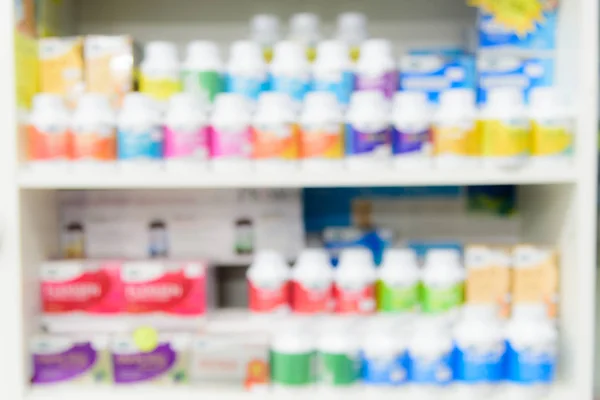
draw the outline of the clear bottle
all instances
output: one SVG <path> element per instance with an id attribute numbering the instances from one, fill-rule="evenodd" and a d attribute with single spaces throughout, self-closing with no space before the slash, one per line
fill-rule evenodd
<path id="1" fill-rule="evenodd" d="M 332 289 L 333 271 L 328 254 L 324 249 L 306 249 L 301 252 L 297 261 L 292 270 L 292 283 L 291 287 L 292 309 L 294 313 L 305 314 L 319 314 L 332 311 L 333 305 L 333 293 Z"/>
<path id="2" fill-rule="evenodd" d="M 188 93 L 179 93 L 170 98 L 165 120 L 164 135 L 164 154 L 167 169 L 182 170 L 203 170 L 207 168 L 209 157 L 209 132 L 208 117 L 206 113 L 207 107 L 196 94 Z"/>
<path id="3" fill-rule="evenodd" d="M 350 56 L 352 61 L 355 62 L 360 58 L 360 47 L 364 41 L 368 38 L 367 19 L 363 13 L 353 12 L 346 12 L 339 15 L 337 19 L 337 29 L 336 38 L 346 43 L 350 51 Z"/>
<path id="4" fill-rule="evenodd" d="M 480 152 L 478 151 L 479 145 L 475 133 L 476 108 L 474 92 L 469 89 L 450 89 L 442 92 L 438 109 L 434 114 L 433 125 L 433 157 L 434 166 L 439 169 L 456 168 L 463 168 L 471 166 L 475 166 Z"/>
<path id="5" fill-rule="evenodd" d="M 251 127 L 252 117 L 247 99 L 242 94 L 228 93 L 221 93 L 216 98 L 214 110 L 210 119 L 210 165 L 216 171 L 242 171 L 247 172 L 251 167 L 251 155 L 252 151 L 251 134 Z"/>
<path id="6" fill-rule="evenodd" d="M 113 166 L 116 159 L 116 115 L 112 107 L 108 95 L 89 93 L 82 96 L 73 115 L 71 124 L 72 144 L 72 159 L 75 164 L 75 171 L 82 171 L 82 169 Z"/>
<path id="7" fill-rule="evenodd" d="M 71 121 L 71 116 L 61 96 L 48 93 L 43 93 L 35 96 L 33 100 L 33 108 L 29 116 L 27 125 L 28 145 L 28 158 L 29 166 L 35 168 L 46 169 L 50 168 L 59 170 L 67 168 L 70 155 L 68 143 L 69 128 Z"/>
<path id="8" fill-rule="evenodd" d="M 186 58 L 183 64 L 182 71 L 182 84 L 184 92 L 193 94 L 206 100 L 207 103 L 213 104 L 215 99 L 216 95 L 224 91 L 224 72 L 225 68 L 220 56 L 216 43 L 208 41 L 195 41 L 188 44 Z"/>
<path id="9" fill-rule="evenodd" d="M 320 28 L 320 19 L 316 14 L 310 13 L 297 13 L 292 16 L 289 23 L 290 27 L 289 39 L 300 43 L 306 51 L 307 58 L 311 63 L 315 58 L 315 52 L 316 46 L 321 37 Z"/>
<path id="10" fill-rule="evenodd" d="M 313 90 L 318 91 L 329 91 L 335 94 L 338 102 L 345 108 L 348 106 L 354 87 L 354 76 L 353 67 L 348 52 L 348 47 L 342 40 L 329 40 L 318 43 L 316 59 L 312 66 L 313 78 Z"/>
<path id="11" fill-rule="evenodd" d="M 230 57 L 227 66 L 226 91 L 230 93 L 235 93 L 240 94 L 252 101 L 256 101 L 262 92 L 268 88 L 267 67 L 259 44 L 253 41 L 247 40 L 242 41 L 237 41 L 232 44 L 230 51 Z"/>
<path id="12" fill-rule="evenodd" d="M 420 273 L 419 267 L 417 261 L 416 253 L 410 249 L 389 249 L 385 251 L 382 264 L 378 270 L 378 282 L 377 293 L 378 311 L 385 313 L 392 313 L 413 312 L 417 311 L 419 303 Z"/>
<path id="13" fill-rule="evenodd" d="M 335 312 L 341 314 L 370 314 L 374 312 L 376 307 L 375 296 L 376 271 L 371 251 L 365 248 L 357 248 L 359 247 L 342 250 L 339 263 L 334 274 L 334 286 Z"/>
<path id="14" fill-rule="evenodd" d="M 295 104 L 297 111 L 300 107 L 306 94 L 310 88 L 310 66 L 305 56 L 305 51 L 301 43 L 289 40 L 279 42 L 275 45 L 274 56 L 270 66 L 270 89 L 275 92 L 287 94 Z"/>
<path id="15" fill-rule="evenodd" d="M 251 312 L 258 314 L 281 314 L 289 312 L 289 287 L 290 269 L 282 255 L 274 251 L 266 250 L 258 252 L 246 274 L 249 287 L 249 308 Z"/>
<path id="16" fill-rule="evenodd" d="M 462 305 L 464 300 L 464 283 L 465 271 L 461 264 L 459 251 L 450 249 L 431 249 L 426 255 L 425 263 L 422 273 L 422 308 L 424 313 L 429 314 L 444 314 L 449 313 L 451 317 L 458 311 L 458 307 Z"/>
<path id="17" fill-rule="evenodd" d="M 176 47 L 174 43 L 162 41 L 154 41 L 147 44 L 144 51 L 144 58 L 140 65 L 140 92 L 147 95 L 160 103 L 162 107 L 166 107 L 166 101 L 174 94 L 180 91 L 180 65 Z"/>
<path id="18" fill-rule="evenodd" d="M 389 114 L 389 107 L 381 91 L 362 91 L 353 93 L 346 117 L 347 122 L 346 135 L 346 166 L 352 170 L 377 169 L 388 166 L 391 161 L 391 138 Z"/>
<path id="19" fill-rule="evenodd" d="M 272 59 L 274 46 L 280 39 L 280 22 L 277 16 L 270 14 L 257 14 L 252 18 L 250 30 L 251 32 L 251 39 L 260 45 L 263 51 L 265 62 L 270 63 Z"/>
<path id="20" fill-rule="evenodd" d="M 300 156 L 303 168 L 307 170 L 328 170 L 341 167 L 344 150 L 344 116 L 334 94 L 330 92 L 311 92 L 306 97 L 300 119 Z"/>
<path id="21" fill-rule="evenodd" d="M 531 133 L 522 89 L 514 87 L 500 87 L 489 90 L 486 104 L 482 107 L 478 127 L 481 131 L 482 151 L 484 166 L 506 168 L 514 168 L 522 166 L 527 162 L 531 153 Z"/>
<path id="22" fill-rule="evenodd" d="M 118 116 L 117 153 L 121 168 L 128 170 L 134 170 L 151 168 L 155 169 L 160 167 L 163 155 L 163 136 L 160 112 L 153 100 L 141 93 L 130 93 L 125 97 L 123 106 Z"/>
<path id="23" fill-rule="evenodd" d="M 425 169 L 432 166 L 431 151 L 432 153 L 431 109 L 425 93 L 405 91 L 406 92 L 397 92 L 394 97 L 392 112 L 392 149 L 394 157 L 394 166 L 399 169 Z"/>
<path id="24" fill-rule="evenodd" d="M 259 99 L 257 110 L 253 120 L 253 157 L 256 170 L 278 171 L 296 169 L 299 153 L 299 129 L 293 104 L 289 96 L 283 93 L 271 92 L 264 92 Z"/>
<path id="25" fill-rule="evenodd" d="M 317 360 L 316 377 L 318 387 L 321 391 L 331 394 L 348 394 L 355 390 L 360 378 L 360 360 L 359 339 L 352 327 L 346 320 L 342 320 L 330 318 L 324 322 L 324 331 L 318 336 L 316 362 Z"/>
<path id="26" fill-rule="evenodd" d="M 357 91 L 370 90 L 376 90 L 381 92 L 387 100 L 391 100 L 398 87 L 398 80 L 391 42 L 384 39 L 369 39 L 362 43 L 360 51 L 360 57 L 356 65 L 356 81 L 355 83 Z"/>

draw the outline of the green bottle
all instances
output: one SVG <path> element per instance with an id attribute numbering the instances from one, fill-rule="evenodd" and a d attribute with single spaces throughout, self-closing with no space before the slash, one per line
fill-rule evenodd
<path id="1" fill-rule="evenodd" d="M 184 92 L 189 93 L 197 94 L 207 101 L 213 104 L 216 95 L 224 91 L 224 66 L 221 60 L 218 48 L 214 42 L 206 41 L 195 41 L 190 43 L 187 49 L 187 57 L 183 65 L 182 72 L 182 87 Z"/>

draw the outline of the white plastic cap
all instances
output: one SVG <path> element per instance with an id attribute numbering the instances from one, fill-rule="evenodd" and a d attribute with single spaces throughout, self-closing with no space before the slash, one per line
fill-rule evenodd
<path id="1" fill-rule="evenodd" d="M 219 49 L 216 43 L 211 41 L 207 41 L 197 40 L 199 41 L 194 41 L 188 44 L 186 52 L 187 59 L 203 59 L 207 57 L 215 58 L 220 60 L 220 54 Z"/>
<path id="2" fill-rule="evenodd" d="M 111 109 L 110 101 L 107 95 L 99 93 L 85 93 L 80 99 L 78 103 L 78 108 L 85 109 L 95 109 L 102 110 Z"/>
<path id="3" fill-rule="evenodd" d="M 320 111 L 329 113 L 340 112 L 340 106 L 334 93 L 325 91 L 318 91 L 316 92 L 309 92 L 306 96 L 304 102 L 304 112 Z"/>
<path id="4" fill-rule="evenodd" d="M 320 37 L 320 21 L 318 16 L 313 13 L 299 13 L 292 16 L 290 22 L 290 34 L 293 39 L 303 41 L 301 42 L 308 43 L 317 42 Z"/>
<path id="5" fill-rule="evenodd" d="M 279 92 L 265 92 L 260 95 L 258 102 L 258 109 L 261 110 L 283 109 L 290 110 L 294 108 L 293 103 L 289 95 Z"/>
<path id="6" fill-rule="evenodd" d="M 362 43 L 360 51 L 360 55 L 361 59 L 368 59 L 366 60 L 375 59 L 393 59 L 393 54 L 392 45 L 390 41 L 386 39 L 368 39 Z"/>
<path id="7" fill-rule="evenodd" d="M 356 46 L 363 42 L 368 37 L 367 28 L 367 18 L 363 13 L 353 12 L 347 12 L 339 15 L 337 21 L 337 38 L 352 46 Z"/>
<path id="8" fill-rule="evenodd" d="M 463 318 L 467 319 L 486 320 L 490 320 L 495 318 L 498 314 L 498 307 L 493 304 L 467 304 L 463 306 L 462 313 Z"/>
<path id="9" fill-rule="evenodd" d="M 349 108 L 355 110 L 370 109 L 368 110 L 379 109 L 382 107 L 386 108 L 387 106 L 385 98 L 381 91 L 373 90 L 368 90 L 364 91 L 358 91 L 353 93 L 351 97 L 350 104 Z"/>
<path id="10" fill-rule="evenodd" d="M 533 304 L 517 304 L 513 306 L 512 314 L 512 318 L 516 319 L 537 320 L 543 320 L 548 318 L 548 313 L 546 304 Z"/>
<path id="11" fill-rule="evenodd" d="M 279 42 L 275 45 L 273 59 L 273 63 L 291 63 L 304 62 L 306 58 L 305 48 L 301 43 L 293 41 L 288 40 L 284 40 Z"/>
<path id="12" fill-rule="evenodd" d="M 244 63 L 253 62 L 256 60 L 263 60 L 263 56 L 262 51 L 258 43 L 252 41 L 246 40 L 232 42 L 230 50 L 230 60 L 235 60 L 238 62 L 246 62 Z"/>
<path id="13" fill-rule="evenodd" d="M 317 47 L 317 53 L 316 62 L 320 63 L 327 62 L 343 63 L 350 64 L 350 60 L 349 51 L 348 45 L 344 42 L 340 40 L 327 40 L 319 43 Z"/>
<path id="14" fill-rule="evenodd" d="M 154 104 L 149 97 L 143 94 L 139 93 L 128 93 L 124 99 L 122 110 L 127 109 L 129 110 L 134 109 L 141 110 L 139 109 L 147 110 L 151 110 L 154 108 Z"/>
<path id="15" fill-rule="evenodd" d="M 445 263 L 452 264 L 460 262 L 460 254 L 458 250 L 452 249 L 432 249 L 427 252 L 426 257 L 426 263 L 431 263 L 435 264 L 440 263 Z"/>
<path id="16" fill-rule="evenodd" d="M 417 257 L 415 251 L 411 249 L 389 249 L 384 252 L 383 259 L 383 265 L 391 265 L 401 267 L 408 265 L 410 266 L 417 265 Z"/>
<path id="17" fill-rule="evenodd" d="M 415 113 L 423 113 L 429 111 L 429 105 L 427 96 L 424 92 L 410 91 L 403 91 L 394 93 L 393 104 L 393 114 L 410 112 Z"/>
<path id="18" fill-rule="evenodd" d="M 178 59 L 177 49 L 174 43 L 163 41 L 154 41 L 148 43 L 145 47 L 145 60 L 160 60 L 161 62 L 170 61 L 177 61 Z"/>
<path id="19" fill-rule="evenodd" d="M 524 105 L 524 97 L 521 89 L 514 87 L 497 87 L 489 90 L 488 94 L 487 103 L 488 107 L 493 108 L 512 108 Z"/>
<path id="20" fill-rule="evenodd" d="M 271 45 L 277 42 L 280 37 L 280 26 L 279 19 L 277 16 L 270 14 L 258 14 L 253 17 L 251 21 L 251 39 L 262 45 Z"/>
<path id="21" fill-rule="evenodd" d="M 262 250 L 257 252 L 257 253 L 254 257 L 253 264 L 270 265 L 277 265 L 286 264 L 284 257 L 278 252 L 273 250 Z"/>
<path id="22" fill-rule="evenodd" d="M 221 113 L 238 113 L 249 114 L 249 109 L 250 109 L 248 101 L 243 95 L 236 93 L 221 93 L 216 95 L 214 109 L 214 114 Z"/>
<path id="23" fill-rule="evenodd" d="M 536 87 L 531 90 L 530 95 L 530 107 L 533 109 L 544 108 L 553 109 L 557 107 L 560 103 L 557 89 L 553 87 Z"/>
<path id="24" fill-rule="evenodd" d="M 440 108 L 462 109 L 467 108 L 475 108 L 475 94 L 473 90 L 469 89 L 450 89 L 441 93 L 440 100 Z"/>
<path id="25" fill-rule="evenodd" d="M 359 264 L 368 266 L 372 266 L 374 262 L 372 254 L 370 250 L 366 248 L 360 247 L 355 247 L 342 250 L 340 255 L 339 264 Z"/>
<path id="26" fill-rule="evenodd" d="M 172 95 L 169 99 L 169 110 L 183 110 L 197 112 L 204 112 L 206 105 L 202 100 L 200 96 L 190 93 L 179 93 Z"/>
<path id="27" fill-rule="evenodd" d="M 318 248 L 309 248 L 302 251 L 299 256 L 296 264 L 317 264 L 330 266 L 330 259 L 328 253 L 324 249 Z"/>
<path id="28" fill-rule="evenodd" d="M 41 93 L 34 96 L 33 102 L 33 107 L 36 109 L 62 108 L 66 108 L 63 98 L 59 94 L 45 93 Z"/>

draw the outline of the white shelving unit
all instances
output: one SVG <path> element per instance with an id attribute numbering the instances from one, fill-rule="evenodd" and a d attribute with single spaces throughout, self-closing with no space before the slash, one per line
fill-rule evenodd
<path id="1" fill-rule="evenodd" d="M 288 175 L 232 175 L 147 173 L 76 175 L 69 173 L 50 174 L 30 171 L 23 166 L 19 151 L 23 139 L 18 135 L 17 111 L 14 96 L 13 1 L 0 1 L 0 85 L 3 89 L 0 100 L 2 134 L 0 142 L 0 314 L 3 322 L 0 327 L 0 397 L 9 400 L 88 400 L 219 399 L 244 399 L 253 396 L 243 392 L 206 388 L 184 388 L 97 389 L 82 387 L 48 388 L 30 388 L 28 384 L 29 368 L 27 337 L 38 328 L 34 319 L 38 311 L 36 272 L 40 262 L 55 254 L 57 249 L 56 191 L 62 189 L 165 189 L 255 187 L 404 186 L 494 184 L 518 184 L 522 225 L 520 240 L 555 244 L 561 251 L 561 290 L 559 323 L 561 344 L 559 380 L 548 397 L 553 400 L 592 398 L 593 385 L 596 218 L 598 43 L 598 2 L 594 0 L 563 0 L 560 23 L 557 75 L 560 88 L 576 111 L 576 143 L 573 163 L 571 167 L 506 171 L 476 169 L 461 171 L 427 171 L 409 174 L 386 171 L 370 173 L 329 172 L 321 174 L 299 172 Z M 129 33 L 142 42 L 153 39 L 173 40 L 182 46 L 188 40 L 203 38 L 215 40 L 224 46 L 231 41 L 245 36 L 248 17 L 257 12 L 273 12 L 285 19 L 294 11 L 315 11 L 321 15 L 329 35 L 336 14 L 345 10 L 363 11 L 369 16 L 372 35 L 394 38 L 398 52 L 408 46 L 445 45 L 459 42 L 465 30 L 474 23 L 474 10 L 465 6 L 463 0 L 369 0 L 296 0 L 105 0 L 101 1 L 71 0 L 64 27 L 67 34 Z"/>

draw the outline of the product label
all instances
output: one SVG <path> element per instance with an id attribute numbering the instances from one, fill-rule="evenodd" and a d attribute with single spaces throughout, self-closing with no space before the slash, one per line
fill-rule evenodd
<path id="1" fill-rule="evenodd" d="M 412 126 L 393 127 L 392 132 L 392 150 L 394 155 L 418 155 L 429 156 L 431 149 L 431 140 L 432 134 L 427 123 L 421 124 L 416 124 Z"/>
<path id="2" fill-rule="evenodd" d="M 129 348 L 125 351 L 119 351 L 119 343 L 117 343 L 115 353 L 112 357 L 114 373 L 114 380 L 116 384 L 126 384 L 142 382 L 157 381 L 174 384 L 187 382 L 186 364 L 181 353 L 178 354 L 168 343 L 160 344 L 153 350 L 149 352 L 130 351 Z"/>
<path id="3" fill-rule="evenodd" d="M 377 296 L 378 310 L 384 312 L 394 312 L 415 311 L 419 303 L 419 285 L 417 284 L 407 286 L 403 285 L 395 285 L 391 282 L 387 283 L 379 280 L 377 288 Z"/>
<path id="4" fill-rule="evenodd" d="M 341 354 L 337 353 L 317 352 L 317 382 L 324 386 L 346 386 L 354 384 L 358 381 L 360 374 L 360 360 L 358 354 Z"/>
<path id="5" fill-rule="evenodd" d="M 348 71 L 334 73 L 326 77 L 316 78 L 313 83 L 313 91 L 324 91 L 331 92 L 335 94 L 339 103 L 343 105 L 349 105 L 351 95 L 354 90 L 355 77 L 353 73 Z"/>
<path id="6" fill-rule="evenodd" d="M 136 127 L 132 126 L 119 130 L 117 138 L 118 142 L 118 158 L 122 160 L 154 160 L 161 159 L 163 154 L 163 150 L 162 146 L 163 136 L 162 130 L 157 126 Z"/>
<path id="7" fill-rule="evenodd" d="M 35 161 L 66 160 L 69 156 L 69 137 L 67 128 L 59 125 L 38 126 L 34 125 L 29 125 L 27 129 L 28 133 L 28 154 L 29 160 Z"/>
<path id="8" fill-rule="evenodd" d="M 444 155 L 465 156 L 469 154 L 469 146 L 468 142 L 471 132 L 474 128 L 473 124 L 469 123 L 463 123 L 465 124 L 447 125 L 437 124 L 433 129 L 433 147 L 435 156 Z"/>
<path id="9" fill-rule="evenodd" d="M 246 77 L 242 76 L 228 75 L 226 79 L 226 86 L 227 92 L 240 94 L 254 101 L 258 100 L 260 93 L 267 89 L 269 85 L 268 84 L 266 78 Z"/>
<path id="10" fill-rule="evenodd" d="M 80 343 L 74 343 L 62 351 L 58 352 L 52 351 L 52 343 L 47 343 L 41 342 L 36 344 L 36 348 L 33 353 L 33 376 L 31 380 L 32 384 L 46 384 L 73 381 L 78 381 L 82 383 L 107 383 L 110 379 L 110 365 L 108 352 L 99 352 L 95 350 L 92 344 L 88 342 Z"/>
<path id="11" fill-rule="evenodd" d="M 388 127 L 382 127 L 378 124 L 372 128 L 365 126 L 363 127 L 349 124 L 347 125 L 346 146 L 346 154 L 351 155 L 367 155 L 379 159 L 388 159 L 391 155 L 391 133 Z"/>
<path id="12" fill-rule="evenodd" d="M 393 71 L 390 71 L 377 76 L 370 76 L 357 74 L 355 82 L 355 87 L 357 91 L 366 90 L 378 90 L 382 92 L 387 99 L 392 99 L 398 87 L 397 77 L 397 73 Z"/>
<path id="13" fill-rule="evenodd" d="M 270 354 L 271 379 L 273 384 L 277 385 L 297 387 L 305 386 L 313 384 L 315 380 L 316 353 L 312 352 L 292 354 L 283 353 L 272 350 Z"/>
<path id="14" fill-rule="evenodd" d="M 210 152 L 211 158 L 233 158 L 246 159 L 250 158 L 252 151 L 251 139 L 252 135 L 250 127 L 243 125 L 222 125 L 220 126 L 212 126 L 210 130 Z"/>
<path id="15" fill-rule="evenodd" d="M 453 379 L 452 358 L 450 353 L 439 355 L 422 356 L 413 354 L 409 352 L 410 362 L 410 380 L 416 384 L 431 384 L 444 385 L 450 383 Z"/>
<path id="16" fill-rule="evenodd" d="M 554 50 L 556 46 L 557 12 L 558 3 L 548 1 L 544 11 L 539 4 L 539 10 L 533 10 L 529 13 L 519 7 L 518 17 L 508 20 L 506 14 L 502 16 L 480 12 L 478 24 L 479 47 L 485 48 L 511 47 L 515 48 L 535 50 Z M 529 28 L 522 30 L 516 28 L 525 26 Z M 535 7 L 538 2 L 532 2 L 533 6 Z M 528 14 L 530 20 L 526 20 Z"/>
<path id="17" fill-rule="evenodd" d="M 375 296 L 375 285 L 369 284 L 365 286 L 344 286 L 337 283 L 334 287 L 335 311 L 337 313 L 347 313 L 368 314 L 374 312 L 376 307 Z"/>
<path id="18" fill-rule="evenodd" d="M 149 96 L 156 100 L 162 101 L 166 101 L 174 94 L 180 92 L 180 83 L 178 79 L 162 78 L 155 78 L 142 74 L 140 75 L 140 92 Z"/>
<path id="19" fill-rule="evenodd" d="M 74 127 L 72 143 L 74 160 L 90 160 L 107 161 L 116 159 L 116 131 L 112 126 L 106 125 L 100 125 L 93 127 Z"/>
<path id="20" fill-rule="evenodd" d="M 222 75 L 216 71 L 184 71 L 182 74 L 183 91 L 187 93 L 192 93 L 200 96 L 213 104 L 216 95 L 224 91 L 224 80 Z"/>
<path id="21" fill-rule="evenodd" d="M 308 78 L 304 79 L 304 78 L 289 77 L 285 76 L 277 75 L 271 77 L 271 90 L 275 92 L 279 92 L 287 94 L 294 102 L 299 103 L 303 101 L 306 94 L 309 90 L 310 87 Z"/>
<path id="22" fill-rule="evenodd" d="M 343 124 L 333 122 L 328 124 L 306 124 L 302 126 L 302 131 L 300 135 L 300 151 L 302 159 L 313 159 L 317 158 L 328 159 L 340 159 L 343 155 Z"/>
<path id="23" fill-rule="evenodd" d="M 531 137 L 527 120 L 517 120 L 506 121 L 490 120 L 481 122 L 481 127 L 483 134 L 483 156 L 488 157 L 506 157 L 528 155 L 531 150 Z"/>
<path id="24" fill-rule="evenodd" d="M 422 290 L 422 295 L 423 299 L 422 304 L 422 310 L 426 313 L 439 313 L 451 310 L 463 304 L 464 298 L 464 283 L 460 283 L 447 287 L 436 287 L 423 285 Z"/>
<path id="25" fill-rule="evenodd" d="M 199 161 L 204 161 L 208 159 L 209 155 L 209 129 L 205 126 L 197 128 L 193 128 L 181 126 L 166 126 L 164 133 L 164 154 L 167 159 L 187 158 Z"/>
<path id="26" fill-rule="evenodd" d="M 466 344 L 462 346 L 457 344 L 455 350 L 455 358 L 456 362 L 455 375 L 455 379 L 461 381 L 469 383 L 488 382 L 499 382 L 504 378 L 503 373 L 505 348 L 505 344 L 501 342 L 492 348 Z"/>
<path id="27" fill-rule="evenodd" d="M 532 124 L 532 155 L 537 156 L 571 156 L 573 151 L 573 136 L 567 127 L 567 121 L 547 119 L 549 120 L 534 121 Z"/>
<path id="28" fill-rule="evenodd" d="M 556 354 L 556 349 L 546 346 L 542 343 L 535 344 L 524 348 L 519 348 L 508 343 L 507 346 L 507 353 L 508 377 L 510 381 L 521 383 L 551 383 L 554 379 L 557 359 Z"/>
<path id="29" fill-rule="evenodd" d="M 540 248 L 525 245 L 523 246 L 517 246 L 514 251 L 514 266 L 511 285 L 512 289 L 512 298 L 514 304 L 529 303 L 543 303 L 547 305 L 548 317 L 555 318 L 557 314 L 559 281 L 558 261 L 556 252 L 551 249 Z"/>
<path id="30" fill-rule="evenodd" d="M 270 313 L 285 312 L 289 310 L 289 286 L 287 282 L 255 282 L 248 280 L 249 290 L 249 309 L 254 312 L 263 313 Z"/>
<path id="31" fill-rule="evenodd" d="M 299 128 L 297 124 L 291 123 L 282 123 L 277 125 L 271 124 L 257 124 L 252 131 L 252 136 L 253 150 L 252 157 L 255 159 L 273 159 L 294 160 L 298 158 L 299 152 Z"/>
<path id="32" fill-rule="evenodd" d="M 367 385 L 402 385 L 408 381 L 409 367 L 409 361 L 408 354 L 404 352 L 400 354 L 374 355 L 370 355 L 365 352 L 361 352 L 361 374 L 362 382 Z"/>
<path id="33" fill-rule="evenodd" d="M 292 302 L 292 308 L 294 312 L 310 314 L 327 312 L 332 310 L 333 302 L 332 286 L 328 283 L 314 282 L 304 284 L 297 281 L 293 281 L 291 286 Z"/>

